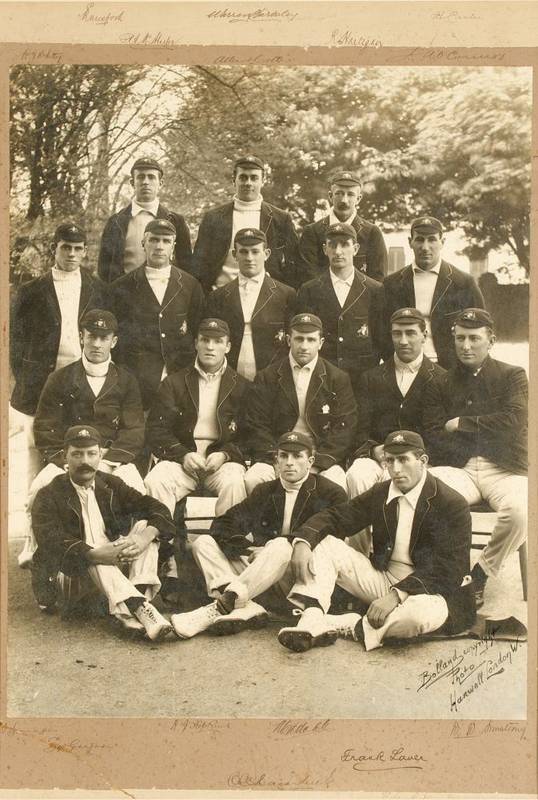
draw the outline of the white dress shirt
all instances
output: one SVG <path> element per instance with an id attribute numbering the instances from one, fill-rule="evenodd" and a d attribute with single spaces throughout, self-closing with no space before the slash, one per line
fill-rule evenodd
<path id="1" fill-rule="evenodd" d="M 410 552 L 410 541 L 416 506 L 428 474 L 425 468 L 422 477 L 415 487 L 405 494 L 391 482 L 386 502 L 387 506 L 393 499 L 398 498 L 398 519 L 393 552 L 387 570 L 398 582 L 408 575 L 413 564 Z M 407 593 L 397 590 L 402 600 L 407 597 Z"/>
<path id="2" fill-rule="evenodd" d="M 111 361 L 111 356 L 105 362 L 97 363 L 90 362 L 82 351 L 82 364 L 86 374 L 86 378 L 94 395 L 97 396 L 104 385 Z"/>
<path id="3" fill-rule="evenodd" d="M 416 377 L 419 371 L 423 361 L 423 353 L 421 352 L 417 358 L 410 362 L 406 363 L 400 360 L 395 352 L 394 356 L 395 372 L 397 384 L 401 394 L 405 397 Z"/>
<path id="4" fill-rule="evenodd" d="M 311 378 L 314 370 L 318 361 L 318 353 L 315 358 L 307 364 L 303 366 L 297 364 L 290 351 L 289 356 L 289 360 L 292 372 L 293 379 L 296 391 L 299 409 L 299 415 L 294 427 L 295 430 L 312 435 L 305 421 L 306 398 Z"/>
<path id="5" fill-rule="evenodd" d="M 262 272 L 254 277 L 250 278 L 239 274 L 238 278 L 240 299 L 244 321 L 244 330 L 237 365 L 237 372 L 248 380 L 253 381 L 256 375 L 257 370 L 254 350 L 253 346 L 251 320 L 265 277 L 265 269 Z"/>
<path id="6" fill-rule="evenodd" d="M 354 279 L 354 270 L 352 270 L 350 275 L 345 278 L 341 278 L 334 273 L 330 268 L 329 273 L 335 293 L 341 307 L 343 307 L 345 303 Z"/>
<path id="7" fill-rule="evenodd" d="M 426 341 L 424 347 L 424 352 L 432 361 L 437 362 L 438 358 L 431 334 L 431 312 L 433 301 L 433 297 L 440 270 L 441 260 L 429 270 L 424 270 L 417 266 L 416 261 L 412 264 L 413 270 L 413 279 L 415 298 L 415 306 L 424 316 L 426 323 Z"/>
<path id="8" fill-rule="evenodd" d="M 97 547 L 111 543 L 106 535 L 105 526 L 95 495 L 95 487 L 94 482 L 86 488 L 71 481 L 81 501 L 85 543 L 93 547 Z"/>

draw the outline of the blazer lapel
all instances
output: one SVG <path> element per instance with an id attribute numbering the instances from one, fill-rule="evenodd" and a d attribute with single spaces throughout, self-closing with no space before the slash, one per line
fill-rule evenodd
<path id="1" fill-rule="evenodd" d="M 392 395 L 395 393 L 400 397 L 404 397 L 403 396 L 397 383 L 395 369 L 394 357 L 392 355 L 383 365 L 383 379 Z"/>
<path id="2" fill-rule="evenodd" d="M 415 307 L 416 300 L 415 299 L 414 283 L 413 278 L 413 267 L 411 266 L 406 267 L 401 271 L 400 276 L 401 289 L 399 291 L 399 295 L 401 298 L 401 307 L 407 306 L 408 307 Z"/>
<path id="3" fill-rule="evenodd" d="M 274 509 L 275 518 L 279 523 L 281 529 L 284 518 L 285 496 L 285 492 L 280 480 L 277 480 L 275 488 L 272 494 L 272 501 Z"/>
<path id="4" fill-rule="evenodd" d="M 276 283 L 270 276 L 266 274 L 261 287 L 252 315 L 251 320 L 254 319 L 271 299 L 276 289 Z"/>
<path id="5" fill-rule="evenodd" d="M 314 401 L 321 388 L 323 385 L 326 374 L 326 370 L 325 365 L 322 359 L 319 356 L 310 380 L 306 396 L 305 411 L 306 415 L 308 415 L 308 411 L 311 405 Z"/>
<path id="6" fill-rule="evenodd" d="M 432 305 L 430 313 L 430 316 L 444 295 L 452 284 L 452 269 L 450 265 L 443 261 L 442 260 L 440 267 L 439 274 L 436 283 L 432 301 Z"/>
<path id="7" fill-rule="evenodd" d="M 161 307 L 152 289 L 146 276 L 144 266 L 142 266 L 132 273 L 135 287 L 136 297 L 132 302 L 141 303 L 146 303 L 159 309 L 160 311 Z"/>
<path id="8" fill-rule="evenodd" d="M 417 374 L 408 391 L 407 396 L 410 396 L 414 394 L 420 394 L 425 386 L 433 377 L 434 369 L 432 362 L 424 355 L 422 363 Z"/>
<path id="9" fill-rule="evenodd" d="M 194 406 L 198 415 L 199 407 L 199 390 L 198 375 L 194 367 L 190 367 L 185 376 L 185 380 L 188 391 Z"/>
<path id="10" fill-rule="evenodd" d="M 110 362 L 108 371 L 106 375 L 105 381 L 101 389 L 96 397 L 96 401 L 100 401 L 103 397 L 115 387 L 118 382 L 118 372 L 116 366 Z"/>
<path id="11" fill-rule="evenodd" d="M 279 385 L 285 395 L 288 399 L 298 416 L 299 412 L 298 399 L 292 373 L 291 365 L 288 357 L 281 362 L 281 363 L 278 369 L 279 378 L 278 379 Z"/>
<path id="12" fill-rule="evenodd" d="M 244 325 L 244 317 L 241 303 L 239 287 L 239 281 L 237 278 L 225 286 L 224 291 L 224 295 L 225 299 L 224 306 L 226 309 L 230 308 L 240 321 Z"/>
<path id="13" fill-rule="evenodd" d="M 181 274 L 178 269 L 173 266 L 171 268 L 170 276 L 162 303 L 161 310 L 165 309 L 182 290 L 183 287 L 182 282 Z"/>
<path id="14" fill-rule="evenodd" d="M 302 485 L 299 491 L 292 513 L 290 528 L 290 532 L 295 529 L 297 525 L 302 524 L 303 521 L 302 516 L 303 511 L 310 500 L 310 498 L 315 489 L 316 483 L 315 475 L 314 477 L 311 473 Z"/>
<path id="15" fill-rule="evenodd" d="M 396 498 L 387 504 L 386 497 L 383 506 L 383 516 L 389 540 L 394 544 L 396 536 L 396 532 L 398 519 L 398 501 Z M 388 491 L 391 484 L 387 481 L 387 498 L 388 496 Z"/>
<path id="16" fill-rule="evenodd" d="M 271 224 L 273 219 L 271 210 L 268 204 L 262 201 L 260 213 L 260 226 L 262 231 L 267 235 L 268 230 Z"/>
<path id="17" fill-rule="evenodd" d="M 45 280 L 45 291 L 46 301 L 54 317 L 59 321 L 61 320 L 61 314 L 57 295 L 54 286 L 54 282 L 52 276 L 52 272 L 49 272 Z"/>
<path id="18" fill-rule="evenodd" d="M 428 474 L 424 485 L 416 506 L 414 515 L 412 528 L 411 532 L 409 550 L 411 555 L 421 533 L 421 528 L 425 517 L 430 507 L 430 501 L 436 494 L 437 490 L 434 478 Z"/>
<path id="19" fill-rule="evenodd" d="M 342 309 L 342 313 L 345 314 L 360 298 L 366 290 L 364 276 L 359 271 L 355 269 L 354 278 L 344 305 Z"/>
<path id="20" fill-rule="evenodd" d="M 219 389 L 219 392 L 217 404 L 217 411 L 232 392 L 237 382 L 237 375 L 228 365 L 221 378 Z"/>

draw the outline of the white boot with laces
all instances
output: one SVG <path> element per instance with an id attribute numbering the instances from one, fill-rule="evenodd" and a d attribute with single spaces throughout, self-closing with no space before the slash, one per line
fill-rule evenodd
<path id="1" fill-rule="evenodd" d="M 217 607 L 217 600 L 208 605 L 200 607 L 192 611 L 172 615 L 170 619 L 174 630 L 178 637 L 185 639 L 191 638 L 207 629 L 222 616 Z"/>
<path id="2" fill-rule="evenodd" d="M 293 613 L 301 616 L 297 626 L 282 628 L 278 634 L 278 640 L 282 645 L 295 652 L 303 652 L 316 646 L 326 646 L 331 645 L 336 641 L 337 635 L 336 631 L 327 627 L 326 616 L 320 607 L 310 607 L 302 611 L 295 609 Z"/>
<path id="3" fill-rule="evenodd" d="M 161 615 L 153 605 L 146 601 L 142 604 L 133 612 L 133 616 L 142 624 L 146 632 L 147 637 L 153 641 L 159 641 L 165 638 L 168 634 L 172 632 L 172 627 L 168 621 Z"/>

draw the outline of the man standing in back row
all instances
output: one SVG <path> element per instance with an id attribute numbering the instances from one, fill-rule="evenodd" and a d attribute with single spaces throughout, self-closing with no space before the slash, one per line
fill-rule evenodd
<path id="1" fill-rule="evenodd" d="M 224 286 L 236 278 L 239 271 L 233 252 L 236 232 L 244 228 L 263 230 L 270 253 L 266 267 L 271 277 L 290 286 L 295 286 L 296 261 L 298 241 L 291 217 L 288 213 L 265 202 L 261 194 L 265 175 L 263 160 L 253 155 L 247 155 L 237 159 L 234 164 L 233 181 L 236 193 L 231 201 L 211 209 L 203 216 L 199 229 L 193 257 L 193 272 L 200 281 L 205 292 Z"/>
<path id="2" fill-rule="evenodd" d="M 387 272 L 388 259 L 387 252 L 382 233 L 376 225 L 367 221 L 358 215 L 358 208 L 362 195 L 360 178 L 355 172 L 339 170 L 331 176 L 328 197 L 332 204 L 328 215 L 304 228 L 299 245 L 299 267 L 300 277 L 298 285 L 316 277 L 325 271 L 329 263 L 328 258 L 323 249 L 327 230 L 332 225 L 342 222 L 352 226 L 356 232 L 358 247 L 353 259 L 355 268 L 381 283 Z"/>
<path id="3" fill-rule="evenodd" d="M 176 266 L 188 272 L 191 271 L 192 250 L 189 231 L 183 216 L 167 209 L 158 201 L 163 184 L 163 170 L 159 163 L 151 158 L 144 157 L 136 160 L 131 169 L 130 183 L 133 189 L 134 195 L 130 204 L 109 218 L 103 231 L 98 261 L 98 273 L 103 280 L 109 283 L 141 266 L 146 259 L 142 243 L 145 228 L 152 219 L 167 219 L 175 228 L 176 239 L 173 259 Z"/>
<path id="4" fill-rule="evenodd" d="M 444 243 L 442 223 L 433 217 L 424 216 L 412 221 L 409 243 L 414 255 L 413 263 L 387 277 L 384 283 L 385 309 L 383 361 L 391 356 L 394 350 L 390 333 L 390 320 L 393 313 L 403 307 L 417 308 L 426 320 L 426 337 L 424 353 L 431 360 L 448 370 L 456 361 L 452 332 L 452 326 L 457 315 L 467 307 L 484 308 L 484 299 L 473 277 L 461 271 L 442 259 L 441 251 Z"/>

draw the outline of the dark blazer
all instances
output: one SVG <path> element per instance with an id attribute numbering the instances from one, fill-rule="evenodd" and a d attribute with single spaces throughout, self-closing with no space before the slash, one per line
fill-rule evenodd
<path id="1" fill-rule="evenodd" d="M 355 389 L 358 378 L 363 372 L 379 363 L 382 343 L 383 286 L 357 270 L 345 303 L 342 309 L 335 293 L 329 272 L 328 269 L 318 277 L 302 285 L 298 292 L 295 313 L 310 312 L 317 315 L 322 321 L 325 341 L 321 351 L 322 356 L 350 374 Z"/>
<path id="2" fill-rule="evenodd" d="M 132 203 L 110 217 L 106 223 L 103 231 L 98 259 L 98 274 L 105 282 L 110 283 L 125 274 L 123 264 L 126 236 L 131 215 Z M 157 211 L 157 218 L 166 219 L 174 224 L 176 231 L 175 256 L 174 261 L 176 266 L 187 272 L 192 272 L 192 250 L 189 230 L 183 216 L 171 211 L 159 204 Z"/>
<path id="3" fill-rule="evenodd" d="M 285 337 L 292 314 L 295 297 L 295 290 L 266 274 L 251 319 L 252 336 L 257 372 L 286 352 L 286 342 Z M 230 327 L 231 341 L 231 349 L 227 359 L 231 366 L 236 369 L 244 331 L 244 320 L 240 297 L 238 278 L 211 293 L 207 298 L 206 307 L 206 316 L 224 319 Z"/>
<path id="4" fill-rule="evenodd" d="M 59 571 L 72 576 L 85 574 L 89 565 L 84 555 L 92 548 L 85 542 L 84 525 L 79 497 L 67 473 L 57 476 L 37 493 L 32 509 L 32 525 L 38 547 L 34 557 L 34 564 L 39 571 L 45 569 L 50 576 Z M 169 541 L 175 534 L 175 528 L 168 510 L 161 502 L 147 495 L 143 495 L 125 484 L 119 477 L 97 471 L 95 478 L 95 496 L 104 521 L 107 536 L 111 542 L 128 533 L 134 523 L 140 520 L 147 520 L 148 525 L 156 527 L 159 532 L 159 538 Z"/>
<path id="5" fill-rule="evenodd" d="M 463 467 L 471 456 L 482 456 L 513 474 L 525 475 L 528 468 L 527 444 L 528 428 L 528 380 L 524 369 L 494 359 L 488 356 L 476 378 L 471 370 L 459 363 L 445 374 L 441 382 L 429 384 L 425 399 L 424 420 L 425 433 L 432 462 L 439 465 Z M 452 433 L 445 432 L 444 426 L 447 420 L 459 417 L 458 430 Z"/>
<path id="6" fill-rule="evenodd" d="M 424 396 L 426 388 L 431 381 L 439 387 L 446 371 L 432 362 L 425 356 L 412 384 L 404 398 L 398 386 L 393 355 L 386 362 L 363 373 L 359 380 L 359 398 L 358 427 L 356 440 L 358 447 L 353 457 L 372 457 L 372 449 L 384 442 L 388 434 L 396 430 L 412 430 L 423 435 Z"/>
<path id="7" fill-rule="evenodd" d="M 146 277 L 143 266 L 116 280 L 111 287 L 113 307 L 119 323 L 119 339 L 115 354 L 115 360 L 131 369 L 139 380 L 144 408 L 149 408 L 159 385 L 164 364 L 169 374 L 190 364 L 194 357 L 194 340 L 203 311 L 204 295 L 197 280 L 184 271 L 172 266 L 169 280 L 161 306 L 158 301 Z"/>
<path id="8" fill-rule="evenodd" d="M 65 462 L 63 452 L 63 438 L 66 431 L 72 425 L 90 425 L 96 428 L 102 436 L 103 447 L 108 448 L 106 458 L 111 461 L 123 463 L 132 463 L 142 450 L 144 442 L 144 417 L 138 382 L 129 371 L 111 362 L 104 384 L 96 397 L 87 380 L 82 361 L 80 360 L 50 374 L 40 398 L 34 423 L 35 442 L 45 461 L 62 466 Z"/>
<path id="9" fill-rule="evenodd" d="M 414 570 L 410 575 L 397 583 L 396 587 L 411 594 L 440 594 L 446 599 L 449 611 L 448 623 L 442 628 L 454 634 L 470 626 L 475 618 L 474 593 L 466 588 L 460 588 L 464 577 L 470 573 L 471 517 L 468 504 L 461 495 L 428 473 L 415 510 L 410 541 Z M 323 511 L 310 519 L 296 531 L 295 535 L 308 541 L 314 546 L 326 535 L 331 534 L 341 539 L 356 533 L 369 525 L 373 525 L 373 552 L 369 559 L 376 570 L 387 570 L 394 547 L 397 524 L 397 503 L 385 505 L 391 481 L 383 481 L 350 501 Z"/>
<path id="10" fill-rule="evenodd" d="M 225 554 L 231 558 L 246 554 L 250 546 L 262 546 L 280 535 L 284 518 L 285 491 L 279 479 L 257 485 L 251 495 L 243 501 L 229 509 L 225 514 L 214 519 L 210 532 Z M 301 486 L 292 513 L 289 538 L 294 538 L 296 530 L 301 526 L 313 515 L 333 505 L 345 502 L 346 494 L 341 487 L 322 476 L 310 474 Z"/>
<path id="11" fill-rule="evenodd" d="M 233 225 L 233 201 L 212 208 L 205 213 L 201 221 L 193 255 L 193 272 L 200 281 L 206 293 L 210 292 L 230 249 Z M 266 233 L 268 247 L 272 251 L 265 267 L 272 277 L 290 286 L 296 286 L 296 265 L 298 240 L 290 214 L 263 201 L 260 213 L 260 229 Z"/>
<path id="12" fill-rule="evenodd" d="M 48 376 L 55 368 L 61 333 L 61 315 L 51 271 L 22 285 L 18 290 L 11 309 L 10 356 L 11 367 L 15 378 L 15 385 L 11 399 L 11 404 L 15 409 L 32 416 L 37 408 L 39 397 Z M 79 321 L 86 311 L 96 308 L 107 308 L 106 285 L 85 270 L 81 270 L 81 288 L 78 313 Z"/>
<path id="13" fill-rule="evenodd" d="M 484 308 L 485 304 L 482 294 L 473 277 L 461 271 L 445 261 L 442 261 L 433 297 L 431 313 L 431 329 L 433 341 L 438 357 L 438 364 L 447 369 L 454 365 L 456 361 L 453 339 L 452 328 L 455 318 L 463 309 L 471 307 Z M 390 332 L 390 318 L 393 312 L 404 307 L 415 307 L 416 302 L 415 298 L 412 265 L 406 267 L 388 276 L 384 281 L 385 303 L 384 341 L 383 356 L 384 361 L 394 352 Z"/>
<path id="14" fill-rule="evenodd" d="M 355 437 L 357 410 L 349 377 L 345 372 L 319 357 L 306 394 L 305 419 L 316 444 L 315 466 L 322 470 L 345 462 Z M 248 397 L 247 408 L 248 442 L 254 461 L 273 462 L 279 437 L 287 431 L 293 430 L 299 415 L 298 401 L 289 358 L 287 357 L 279 363 L 271 365 L 257 374 Z"/>
<path id="15" fill-rule="evenodd" d="M 199 375 L 193 365 L 165 377 L 159 388 L 147 422 L 147 441 L 152 451 L 159 459 L 182 463 L 184 457 L 187 453 L 195 451 L 196 447 L 193 435 L 199 412 Z M 244 463 L 240 445 L 243 428 L 242 421 L 245 392 L 249 383 L 228 366 L 221 379 L 217 404 L 217 419 L 220 433 L 219 439 L 208 448 L 208 452 L 225 452 L 231 461 Z"/>
<path id="16" fill-rule="evenodd" d="M 375 224 L 368 222 L 357 215 L 352 222 L 352 227 L 356 230 L 359 249 L 354 258 L 355 268 L 377 281 L 382 282 L 387 273 L 388 265 L 388 258 L 386 246 L 381 231 Z M 329 261 L 323 250 L 327 230 L 329 226 L 329 215 L 317 221 L 306 225 L 302 233 L 299 244 L 298 285 L 315 278 L 329 266 Z"/>

